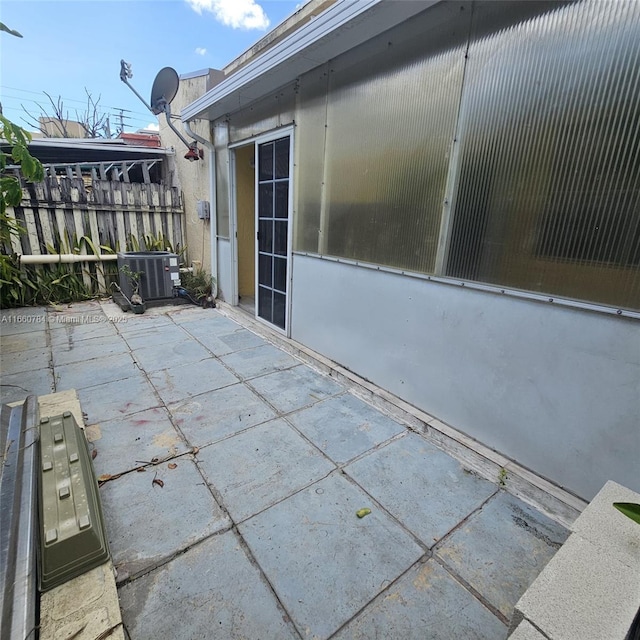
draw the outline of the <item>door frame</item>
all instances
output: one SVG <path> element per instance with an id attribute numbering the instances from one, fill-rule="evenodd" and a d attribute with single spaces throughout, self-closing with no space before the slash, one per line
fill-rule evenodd
<path id="1" fill-rule="evenodd" d="M 236 160 L 235 149 L 253 144 L 255 161 L 254 172 L 254 252 L 255 258 L 254 279 L 255 283 L 254 292 L 255 301 L 254 312 L 254 318 L 273 330 L 291 337 L 291 312 L 293 224 L 294 159 L 294 125 L 287 125 L 228 145 L 229 152 L 229 211 L 231 246 L 232 278 L 231 304 L 237 307 L 239 303 L 238 282 L 238 245 L 237 230 L 238 226 L 236 192 L 237 183 L 236 176 Z M 287 270 L 286 279 L 287 285 L 285 309 L 285 330 L 259 317 L 257 312 L 258 298 L 258 242 L 257 238 L 258 222 L 258 148 L 260 144 L 279 139 L 285 137 L 289 137 L 289 182 L 287 228 Z"/>

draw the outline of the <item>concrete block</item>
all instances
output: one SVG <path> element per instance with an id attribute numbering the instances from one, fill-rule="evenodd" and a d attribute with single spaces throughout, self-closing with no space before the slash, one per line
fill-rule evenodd
<path id="1" fill-rule="evenodd" d="M 77 423 L 80 427 L 84 426 L 83 416 L 78 396 L 74 389 L 51 394 L 38 396 L 38 400 L 40 415 L 42 417 L 59 415 L 69 410 L 73 415 Z"/>
<path id="2" fill-rule="evenodd" d="M 516 620 L 523 618 L 531 621 L 551 640 L 624 640 L 638 610 L 640 598 L 640 583 L 638 573 L 601 548 L 576 535 L 572 535 L 542 572 L 516 605 Z"/>
<path id="3" fill-rule="evenodd" d="M 522 620 L 515 630 L 509 636 L 509 640 L 547 640 L 547 636 L 543 634 L 533 626 L 527 620 Z"/>
<path id="4" fill-rule="evenodd" d="M 574 523 L 572 529 L 575 534 L 588 541 L 619 561 L 633 569 L 640 575 L 640 526 L 625 516 L 612 506 L 614 502 L 630 502 L 640 504 L 640 494 L 614 482 L 609 481 Z"/>
<path id="5" fill-rule="evenodd" d="M 62 638 L 74 638 L 74 640 L 93 640 L 109 630 L 113 629 L 109 636 L 109 640 L 124 640 L 124 635 L 118 597 L 111 562 L 108 562 L 43 594 L 40 603 L 40 640 L 58 640 Z"/>

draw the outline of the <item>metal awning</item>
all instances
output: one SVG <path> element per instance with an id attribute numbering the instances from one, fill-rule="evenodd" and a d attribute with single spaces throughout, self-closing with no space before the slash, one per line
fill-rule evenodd
<path id="1" fill-rule="evenodd" d="M 405 21 L 441 0 L 425 0 L 401 2 L 390 0 L 339 0 L 334 5 L 235 72 L 182 110 L 181 120 L 205 119 L 212 120 L 237 111 L 293 81 L 301 75 Z"/>
<path id="2" fill-rule="evenodd" d="M 59 163 L 57 164 L 85 162 L 113 162 L 130 161 L 144 159 L 161 159 L 173 154 L 172 150 L 133 145 L 129 145 L 120 140 L 49 138 L 34 138 L 29 144 L 29 152 L 44 164 Z M 9 152 L 10 146 L 3 141 L 0 145 L 2 151 Z"/>

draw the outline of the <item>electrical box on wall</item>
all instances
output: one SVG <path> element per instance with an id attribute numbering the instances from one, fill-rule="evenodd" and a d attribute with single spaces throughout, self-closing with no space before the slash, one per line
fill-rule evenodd
<path id="1" fill-rule="evenodd" d="M 210 203 L 207 201 L 198 200 L 197 203 L 197 213 L 199 219 L 208 220 L 210 217 Z"/>

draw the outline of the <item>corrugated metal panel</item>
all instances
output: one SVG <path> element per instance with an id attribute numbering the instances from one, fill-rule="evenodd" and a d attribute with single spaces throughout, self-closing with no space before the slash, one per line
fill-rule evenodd
<path id="1" fill-rule="evenodd" d="M 36 612 L 37 597 L 36 582 L 36 555 L 37 527 L 36 520 L 38 459 L 37 455 L 38 427 L 38 404 L 36 396 L 29 396 L 21 405 L 13 407 L 2 405 L 0 412 L 0 449 L 2 453 L 0 472 L 0 635 L 7 639 L 33 640 L 37 637 Z"/>
<path id="2" fill-rule="evenodd" d="M 322 242 L 320 234 L 321 225 L 325 144 L 328 78 L 328 67 L 326 65 L 301 78 L 298 95 L 298 107 L 296 111 L 296 126 L 294 181 L 294 246 L 296 250 L 308 252 L 321 252 Z"/>
<path id="3" fill-rule="evenodd" d="M 183 121 L 204 117 L 216 119 L 241 108 L 276 88 L 286 85 L 321 64 L 362 43 L 425 10 L 438 0 L 421 0 L 417 2 L 389 2 L 385 0 L 341 0 L 320 13 L 313 19 L 251 60 L 194 102 L 181 111 Z"/>
<path id="4" fill-rule="evenodd" d="M 249 107 L 228 116 L 229 128 L 229 141 L 233 143 L 251 138 L 280 127 L 291 124 L 294 118 L 296 91 L 295 85 L 291 84 L 254 103 Z"/>
<path id="5" fill-rule="evenodd" d="M 327 210 L 325 223 L 326 247 L 322 253 L 428 273 L 434 269 L 450 149 L 453 137 L 464 64 L 464 47 L 458 47 L 406 62 L 407 56 L 401 47 L 387 50 L 384 62 L 387 69 L 370 77 L 370 69 L 378 67 L 382 59 L 369 60 L 336 72 L 331 76 L 328 108 L 326 154 L 326 194 Z"/>
<path id="6" fill-rule="evenodd" d="M 229 151 L 228 147 L 229 141 L 229 128 L 226 122 L 222 121 L 215 124 L 213 128 L 216 157 L 216 200 L 217 222 L 217 233 L 219 237 L 225 238 L 229 238 Z"/>
<path id="7" fill-rule="evenodd" d="M 640 308 L 640 2 L 591 2 L 568 5 L 489 37 L 479 38 L 471 44 L 460 116 L 460 159 L 455 180 L 457 187 L 446 275 L 624 307 Z"/>

